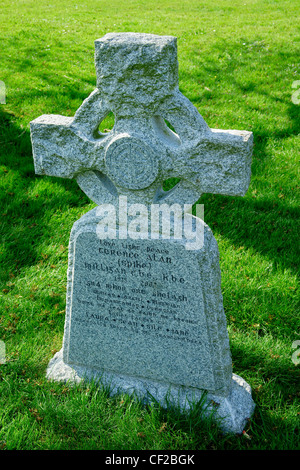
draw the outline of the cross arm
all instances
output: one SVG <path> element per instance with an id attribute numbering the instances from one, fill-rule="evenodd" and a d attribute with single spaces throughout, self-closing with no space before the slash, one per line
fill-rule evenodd
<path id="1" fill-rule="evenodd" d="M 180 178 L 179 182 L 172 190 L 165 192 L 160 187 L 156 194 L 154 202 L 163 202 L 185 204 L 192 204 L 198 200 L 203 193 L 221 194 L 235 196 L 244 196 L 250 184 L 253 141 L 253 133 L 248 131 L 226 130 L 210 129 L 200 136 L 196 143 L 194 138 L 192 143 L 183 140 L 179 150 L 174 154 L 173 167 L 171 171 L 171 176 Z"/>
<path id="2" fill-rule="evenodd" d="M 31 137 L 35 170 L 36 174 L 72 178 L 81 172 L 92 166 L 91 162 L 95 161 L 95 150 L 96 144 L 83 135 L 80 135 L 75 126 L 72 126 L 74 118 L 57 115 L 43 115 L 30 122 Z M 97 162 L 99 170 L 101 170 L 101 150 L 99 144 L 97 144 Z"/>
<path id="3" fill-rule="evenodd" d="M 253 142 L 253 133 L 246 131 L 210 129 L 194 105 L 177 89 L 160 107 L 159 113 L 173 125 L 180 140 L 180 145 L 173 149 L 172 155 L 173 163 L 169 176 L 181 178 L 175 189 L 167 193 L 159 190 L 157 194 L 157 199 L 163 199 L 170 202 L 197 201 L 202 193 L 209 193 L 244 196 L 250 183 Z"/>
<path id="4" fill-rule="evenodd" d="M 184 168 L 185 178 L 200 188 L 202 193 L 209 193 L 244 196 L 250 184 L 253 138 L 252 132 L 244 131 L 209 129 L 211 130 L 201 137 L 195 147 L 191 148 L 185 155 Z"/>

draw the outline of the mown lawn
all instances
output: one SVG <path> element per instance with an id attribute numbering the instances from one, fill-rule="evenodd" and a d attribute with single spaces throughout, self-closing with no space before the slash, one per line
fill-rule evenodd
<path id="1" fill-rule="evenodd" d="M 255 0 L 210 2 L 206 0 L 161 0 L 61 1 L 2 0 L 0 14 L 1 31 L 0 78 L 6 85 L 6 104 L 0 104 L 0 337 L 6 347 L 6 363 L 0 365 L 0 449 L 278 449 L 299 449 L 299 369 L 297 352 L 291 345 L 299 339 L 299 149 L 300 100 L 295 98 L 293 84 L 300 79 L 299 52 L 299 3 L 291 0 Z M 69 231 L 75 221 L 94 206 L 74 181 L 35 175 L 30 141 L 29 122 L 42 114 L 59 114 L 71 116 L 95 87 L 94 41 L 108 32 L 126 31 L 173 35 L 178 38 L 179 81 L 181 91 L 193 102 L 211 128 L 251 130 L 254 135 L 254 150 L 250 188 L 244 198 L 204 194 L 199 201 L 205 205 L 205 221 L 212 229 L 219 244 L 224 304 L 230 338 L 234 372 L 242 376 L 252 387 L 256 410 L 243 435 L 222 436 L 216 426 L 201 419 L 201 410 L 195 408 L 189 415 L 156 407 L 148 408 L 125 396 L 110 398 L 107 391 L 90 384 L 73 387 L 45 381 L 45 370 L 50 359 L 61 347 L 64 322 Z"/>

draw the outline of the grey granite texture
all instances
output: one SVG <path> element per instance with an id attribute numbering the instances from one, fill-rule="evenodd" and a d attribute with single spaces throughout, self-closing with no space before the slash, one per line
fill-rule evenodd
<path id="1" fill-rule="evenodd" d="M 73 118 L 54 115 L 44 115 L 31 122 L 31 135 L 35 168 L 36 173 L 76 179 L 83 191 L 97 204 L 116 203 L 119 194 L 127 196 L 129 201 L 147 204 L 158 202 L 194 204 L 204 192 L 232 195 L 244 195 L 248 188 L 250 179 L 253 138 L 252 133 L 246 131 L 210 129 L 193 104 L 179 91 L 178 80 L 177 43 L 175 37 L 130 33 L 110 33 L 95 42 L 95 60 L 97 80 L 97 87 L 83 103 Z M 116 116 L 113 130 L 108 133 L 99 133 L 98 126 L 110 111 Z M 163 191 L 163 182 L 173 176 L 181 179 L 173 191 Z M 169 128 L 165 122 L 170 122 L 176 132 Z"/>
<path id="2" fill-rule="evenodd" d="M 120 240 L 117 229 L 116 239 L 100 240 L 97 235 L 97 226 L 100 219 L 95 208 L 80 218 L 73 226 L 70 236 L 66 320 L 63 347 L 65 363 L 99 368 L 208 390 L 226 396 L 230 385 L 232 370 L 228 336 L 222 299 L 218 249 L 216 241 L 209 227 L 203 221 L 204 243 L 198 250 L 185 250 L 186 240 L 183 236 L 181 240 L 148 239 L 134 240 Z"/>

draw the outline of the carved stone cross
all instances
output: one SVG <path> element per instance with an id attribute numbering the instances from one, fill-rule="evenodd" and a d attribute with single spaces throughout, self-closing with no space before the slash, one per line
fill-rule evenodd
<path id="1" fill-rule="evenodd" d="M 137 202 L 147 204 L 163 202 L 167 203 L 194 204 L 203 193 L 215 193 L 229 195 L 244 195 L 248 188 L 250 179 L 252 147 L 252 132 L 210 129 L 195 107 L 179 90 L 176 38 L 168 36 L 162 37 L 148 34 L 120 33 L 107 35 L 95 42 L 95 59 L 97 79 L 97 87 L 77 111 L 74 118 L 55 115 L 44 115 L 31 122 L 31 135 L 36 173 L 68 178 L 75 178 L 83 191 L 96 203 L 116 203 L 119 195 L 127 196 L 129 204 Z M 114 112 L 115 122 L 112 131 L 106 134 L 99 132 L 99 125 L 109 112 Z M 172 177 L 180 178 L 179 183 L 169 191 L 163 191 L 163 182 Z M 167 127 L 166 121 L 170 123 L 176 132 Z"/>

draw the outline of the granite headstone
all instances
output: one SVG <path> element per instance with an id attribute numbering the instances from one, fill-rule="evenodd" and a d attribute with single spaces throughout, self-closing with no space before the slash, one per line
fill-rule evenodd
<path id="1" fill-rule="evenodd" d="M 81 189 L 98 205 L 74 223 L 70 236 L 65 328 L 62 348 L 50 362 L 47 371 L 48 379 L 77 381 L 94 377 L 111 386 L 111 392 L 134 392 L 146 401 L 154 398 L 166 406 L 166 397 L 184 409 L 206 395 L 207 413 L 212 409 L 224 432 L 241 433 L 254 408 L 250 386 L 233 372 L 222 296 L 218 246 L 210 228 L 198 217 L 191 215 L 190 208 L 204 192 L 243 196 L 248 189 L 251 171 L 252 133 L 245 131 L 225 131 L 210 129 L 192 103 L 180 93 L 178 86 L 177 46 L 175 37 L 132 33 L 108 34 L 95 42 L 95 56 L 97 87 L 77 111 L 74 118 L 46 114 L 31 122 L 31 135 L 36 173 L 76 179 Z M 115 121 L 113 129 L 106 134 L 99 132 L 99 125 L 110 111 L 114 113 Z M 168 178 L 178 178 L 178 182 L 170 191 L 164 191 L 163 184 Z M 157 208 L 165 211 L 161 219 L 157 219 Z M 162 231 L 162 225 L 169 219 L 168 230 Z"/>

